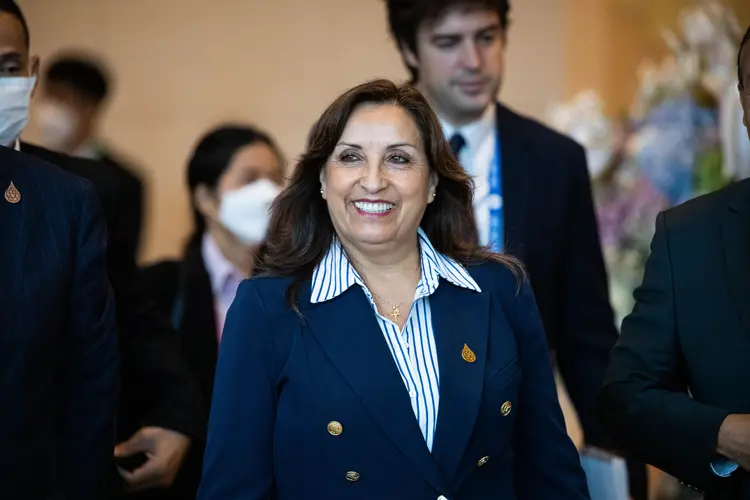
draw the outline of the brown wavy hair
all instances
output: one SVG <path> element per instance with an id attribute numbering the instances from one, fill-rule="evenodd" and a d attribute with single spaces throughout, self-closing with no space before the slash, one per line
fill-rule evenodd
<path id="1" fill-rule="evenodd" d="M 478 244 L 478 234 L 473 211 L 473 182 L 455 158 L 444 136 L 439 120 L 421 93 L 409 84 L 398 85 L 387 79 L 379 79 L 358 85 L 338 97 L 325 111 L 315 125 L 308 139 L 307 150 L 296 165 L 289 185 L 273 203 L 266 251 L 262 258 L 262 267 L 265 273 L 275 276 L 293 277 L 294 281 L 287 291 L 287 302 L 297 311 L 297 295 L 302 284 L 310 278 L 332 243 L 335 233 L 326 202 L 321 196 L 320 171 L 325 167 L 353 112 L 360 106 L 366 104 L 396 105 L 405 110 L 415 122 L 431 169 L 439 178 L 434 201 L 427 206 L 420 225 L 437 251 L 464 265 L 490 261 L 505 263 L 519 279 L 525 275 L 519 262 L 511 256 L 493 253 Z"/>

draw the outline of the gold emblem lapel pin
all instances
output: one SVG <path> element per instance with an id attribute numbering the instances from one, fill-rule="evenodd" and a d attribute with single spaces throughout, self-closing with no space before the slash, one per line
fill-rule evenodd
<path id="1" fill-rule="evenodd" d="M 12 181 L 6 190 L 4 195 L 6 201 L 12 204 L 15 204 L 21 201 L 21 194 L 15 186 Z"/>
<path id="2" fill-rule="evenodd" d="M 474 363 L 476 360 L 476 356 L 474 352 L 469 348 L 467 344 L 464 344 L 464 346 L 462 352 L 462 357 L 466 362 L 470 363 Z"/>

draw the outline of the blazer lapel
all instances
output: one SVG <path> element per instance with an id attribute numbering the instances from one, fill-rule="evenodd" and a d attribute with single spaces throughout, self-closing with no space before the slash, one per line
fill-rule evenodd
<path id="1" fill-rule="evenodd" d="M 452 481 L 455 477 L 473 429 L 481 403 L 485 373 L 489 324 L 489 295 L 459 288 L 441 279 L 441 284 L 430 298 L 432 321 L 439 363 L 440 397 L 436 434 L 433 446 L 433 456 L 446 480 Z M 466 359 L 463 354 L 465 345 L 472 351 L 476 359 L 472 361 L 470 356 Z"/>
<path id="2" fill-rule="evenodd" d="M 0 169 L 0 207 L 0 240 L 2 244 L 0 248 L 0 275 L 3 279 L 5 285 L 3 295 L 17 293 L 16 289 L 22 278 L 21 271 L 24 267 L 24 261 L 27 247 L 25 235 L 27 231 L 25 229 L 27 205 L 26 195 L 30 192 L 29 175 L 12 175 L 19 170 L 10 165 L 2 165 Z M 5 193 L 12 181 L 22 198 L 16 203 L 12 203 L 6 200 Z M 9 317 L 15 317 L 12 313 Z"/>
<path id="3" fill-rule="evenodd" d="M 444 489 L 443 482 L 427 447 L 413 411 L 407 391 L 391 353 L 365 294 L 359 286 L 352 286 L 336 298 L 317 304 L 308 304 L 303 311 L 310 329 L 324 351 L 374 419 L 390 439 L 432 486 L 438 489 Z M 305 297 L 301 296 L 300 301 L 304 304 Z"/>
<path id="4" fill-rule="evenodd" d="M 204 264 L 199 243 L 188 250 L 184 263 L 180 270 L 181 290 L 177 292 L 183 294 L 183 313 L 180 326 L 183 347 L 197 371 L 197 377 L 205 395 L 210 396 L 213 390 L 214 375 L 218 353 L 217 321 L 214 297 L 212 293 L 210 279 Z"/>
<path id="5" fill-rule="evenodd" d="M 529 144 L 519 127 L 522 126 L 515 119 L 515 115 L 508 109 L 497 103 L 496 123 L 501 144 L 502 162 L 502 181 L 503 211 L 506 243 L 505 248 L 506 252 L 515 256 L 523 261 L 525 256 L 527 217 L 531 199 L 530 187 L 531 187 L 534 168 L 533 161 L 529 161 L 528 154 Z"/>
<path id="6" fill-rule="evenodd" d="M 748 300 L 750 296 L 750 209 L 747 205 L 747 200 L 736 200 L 730 207 L 730 212 L 721 222 L 722 241 L 724 246 L 727 277 L 730 289 L 742 321 L 748 334 L 750 334 L 750 304 Z"/>

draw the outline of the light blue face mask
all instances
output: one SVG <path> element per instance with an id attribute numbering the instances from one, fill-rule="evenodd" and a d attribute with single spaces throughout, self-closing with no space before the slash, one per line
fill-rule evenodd
<path id="1" fill-rule="evenodd" d="M 13 147 L 14 143 L 28 123 L 30 99 L 36 82 L 36 77 L 0 77 L 0 145 L 4 146 Z"/>

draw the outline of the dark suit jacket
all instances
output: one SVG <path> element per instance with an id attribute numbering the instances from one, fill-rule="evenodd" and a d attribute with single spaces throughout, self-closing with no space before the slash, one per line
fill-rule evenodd
<path id="1" fill-rule="evenodd" d="M 139 243 L 140 221 L 136 224 L 136 218 L 140 218 L 141 209 L 138 198 L 134 196 L 132 189 L 122 183 L 123 177 L 113 165 L 103 162 L 78 158 L 60 154 L 28 143 L 21 143 L 20 150 L 57 166 L 86 179 L 93 183 L 99 196 L 106 217 L 109 237 L 108 254 L 109 269 L 129 273 L 136 260 L 136 249 Z"/>
<path id="2" fill-rule="evenodd" d="M 622 445 L 661 469 L 702 489 L 708 488 L 716 498 L 743 499 L 734 488 L 748 488 L 746 473 L 736 472 L 730 480 L 720 480 L 712 475 L 709 463 L 714 458 L 719 428 L 728 413 L 750 413 L 750 226 L 750 181 L 746 180 L 714 193 L 693 200 L 659 215 L 642 285 L 635 292 L 636 303 L 633 311 L 624 321 L 620 340 L 614 350 L 600 396 L 601 415 Z"/>
<path id="3" fill-rule="evenodd" d="M 195 238 L 188 246 L 184 259 L 180 261 L 162 261 L 147 267 L 142 270 L 145 287 L 149 290 L 160 313 L 172 319 L 172 324 L 179 336 L 183 357 L 192 375 L 197 379 L 202 395 L 204 415 L 208 417 L 213 389 L 215 368 L 218 352 L 217 325 L 214 302 L 210 281 L 201 253 L 201 238 Z M 192 447 L 190 454 L 177 480 L 182 492 L 190 491 L 190 498 L 195 498 L 201 475 L 204 447 L 203 443 L 198 443 Z"/>
<path id="4" fill-rule="evenodd" d="M 99 161 L 111 166 L 114 173 L 118 179 L 120 187 L 120 197 L 121 203 L 128 208 L 121 211 L 119 225 L 121 231 L 132 245 L 129 249 L 137 259 L 143 232 L 143 221 L 146 208 L 146 197 L 144 185 L 141 177 L 134 168 L 128 165 L 125 161 L 105 150 Z"/>
<path id="5" fill-rule="evenodd" d="M 146 267 L 142 271 L 144 285 L 151 293 L 160 314 L 172 318 L 172 325 L 178 332 L 184 358 L 191 372 L 198 381 L 203 396 L 205 415 L 208 416 L 214 388 L 214 378 L 218 353 L 217 322 L 215 311 L 215 303 L 210 280 L 202 255 L 202 234 L 192 238 L 187 247 L 182 261 L 168 260 L 159 262 Z M 200 443 L 191 449 L 190 456 L 179 479 L 184 491 L 190 484 L 194 485 L 193 498 L 197 492 L 197 486 L 201 475 L 204 446 Z M 257 268 L 254 274 L 260 274 L 261 270 Z"/>
<path id="6" fill-rule="evenodd" d="M 501 141 L 503 164 L 503 197 L 507 252 L 518 257 L 527 267 L 547 335 L 550 348 L 555 352 L 561 375 L 580 419 L 587 443 L 596 446 L 607 446 L 607 441 L 595 415 L 595 398 L 609 358 L 609 354 L 618 337 L 608 293 L 608 285 L 592 198 L 590 183 L 584 149 L 574 141 L 498 104 L 497 109 L 497 126 Z"/>
<path id="7" fill-rule="evenodd" d="M 290 279 L 260 277 L 242 282 L 229 312 L 219 353 L 200 500 L 298 499 L 311 496 L 323 499 L 441 498 L 482 499 L 497 497 L 511 499 L 589 499 L 586 482 L 575 447 L 567 436 L 548 357 L 544 333 L 531 290 L 525 283 L 518 294 L 515 276 L 503 264 L 487 263 L 469 269 L 483 292 L 462 289 L 443 279 L 430 299 L 440 374 L 440 405 L 433 451 L 429 453 L 398 370 L 362 288 L 354 286 L 333 300 L 311 305 L 309 280 L 298 298 L 303 320 L 286 305 L 285 295 Z M 469 364 L 460 355 L 465 343 L 473 348 L 477 360 Z M 326 426 L 334 420 L 344 425 L 341 436 L 330 436 Z M 346 480 L 348 470 L 360 473 L 359 482 Z M 506 401 L 513 406 L 509 414 L 499 411 Z"/>
<path id="8" fill-rule="evenodd" d="M 189 372 L 181 356 L 178 338 L 170 326 L 168 317 L 160 315 L 137 272 L 132 252 L 125 241 L 128 231 L 119 231 L 120 213 L 128 207 L 121 199 L 118 178 L 105 163 L 60 155 L 40 148 L 22 144 L 21 150 L 44 159 L 89 180 L 96 188 L 106 212 L 108 227 L 114 227 L 113 236 L 109 241 L 108 268 L 109 279 L 115 292 L 122 362 L 122 386 L 117 422 L 117 437 L 119 441 L 127 439 L 141 426 L 158 426 L 177 431 L 200 440 L 204 438 L 206 418 L 203 411 L 203 402 L 196 381 Z"/>
<path id="9" fill-rule="evenodd" d="M 118 374 L 117 336 L 114 298 L 106 275 L 106 231 L 103 213 L 91 184 L 38 159 L 0 147 L 0 189 L 4 192 L 12 181 L 22 198 L 15 204 L 0 198 L 0 274 L 3 284 L 0 294 L 0 444 L 0 487 L 3 498 L 46 500 L 60 494 L 69 499 L 100 499 L 114 444 L 114 418 L 117 396 Z"/>
<path id="10" fill-rule="evenodd" d="M 217 322 L 215 311 L 215 300 L 213 295 L 209 276 L 204 263 L 201 250 L 201 241 L 198 237 L 188 245 L 184 259 L 180 261 L 169 260 L 156 263 L 144 268 L 142 272 L 144 282 L 161 314 L 171 318 L 173 327 L 178 331 L 183 355 L 191 370 L 198 380 L 201 387 L 207 415 L 213 390 L 216 361 L 218 353 Z"/>

